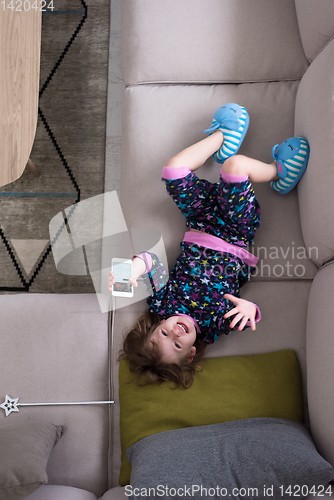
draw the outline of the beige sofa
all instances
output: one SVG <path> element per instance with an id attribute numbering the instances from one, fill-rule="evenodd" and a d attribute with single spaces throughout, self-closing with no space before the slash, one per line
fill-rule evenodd
<path id="1" fill-rule="evenodd" d="M 215 110 L 226 102 L 236 102 L 246 106 L 250 116 L 250 127 L 240 152 L 270 162 L 272 146 L 294 135 L 305 136 L 310 143 L 311 153 L 308 168 L 297 189 L 285 196 L 278 195 L 267 185 L 255 185 L 255 191 L 262 207 L 261 226 L 257 233 L 253 252 L 260 257 L 257 273 L 242 290 L 242 296 L 257 303 L 263 315 L 255 333 L 241 332 L 222 338 L 207 349 L 207 357 L 259 353 L 292 348 L 297 354 L 302 372 L 305 399 L 311 431 L 319 452 L 334 466 L 334 431 L 332 387 L 334 378 L 333 351 L 334 250 L 333 199 L 334 177 L 332 170 L 334 151 L 334 3 L 330 0 L 122 0 L 122 30 L 123 72 L 125 84 L 122 143 L 122 208 L 128 228 L 152 228 L 161 232 L 170 268 L 178 252 L 185 228 L 183 217 L 166 194 L 161 178 L 161 169 L 165 162 L 183 148 L 204 137 L 203 130 L 209 126 Z M 42 421 L 66 426 L 65 433 L 52 450 L 47 469 L 50 484 L 39 487 L 30 499 L 104 499 L 125 498 L 124 489 L 118 486 L 120 455 L 117 355 L 125 329 L 146 306 L 143 301 L 117 309 L 113 316 L 101 312 L 95 295 L 54 296 L 50 295 L 10 295 L 0 297 L 1 327 L 0 347 L 2 396 L 20 397 L 20 402 L 115 400 L 115 405 L 103 405 L 23 408 L 7 417 L 0 413 L 1 427 L 10 422 Z M 198 176 L 217 181 L 217 165 L 211 159 L 198 172 Z"/>

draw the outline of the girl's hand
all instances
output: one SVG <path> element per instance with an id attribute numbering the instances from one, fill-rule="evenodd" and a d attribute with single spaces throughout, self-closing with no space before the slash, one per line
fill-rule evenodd
<path id="1" fill-rule="evenodd" d="M 239 331 L 242 331 L 246 325 L 249 320 L 251 327 L 252 331 L 256 330 L 255 319 L 257 311 L 256 306 L 251 302 L 234 296 L 230 294 L 224 294 L 224 298 L 234 303 L 236 307 L 232 309 L 224 315 L 224 318 L 227 318 L 231 316 L 236 315 L 229 327 L 233 329 L 240 320 L 240 324 L 238 328 Z"/>
<path id="2" fill-rule="evenodd" d="M 132 278 L 129 278 L 129 281 L 132 286 L 136 288 L 137 286 L 138 288 L 138 283 L 136 279 Z"/>
<path id="3" fill-rule="evenodd" d="M 110 275 L 108 279 L 108 287 L 110 292 L 112 292 L 112 286 L 113 286 L 115 282 L 114 275 L 113 276 L 112 271 L 110 271 Z"/>

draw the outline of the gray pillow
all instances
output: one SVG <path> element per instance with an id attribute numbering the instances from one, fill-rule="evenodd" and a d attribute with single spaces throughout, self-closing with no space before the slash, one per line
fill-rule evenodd
<path id="1" fill-rule="evenodd" d="M 200 499 L 204 497 L 217 498 L 227 497 L 245 499 L 277 498 L 284 499 L 298 498 L 306 496 L 310 493 L 325 493 L 329 483 L 334 477 L 333 468 L 318 453 L 308 432 L 303 425 L 290 420 L 271 418 L 253 418 L 204 426 L 200 426 L 168 431 L 146 437 L 128 448 L 127 457 L 132 466 L 131 485 L 126 486 L 126 495 L 136 499 L 149 497 L 182 499 L 189 498 Z"/>
<path id="2" fill-rule="evenodd" d="M 42 484 L 46 484 L 48 479 L 46 471 L 46 465 L 53 447 L 61 436 L 64 428 L 47 423 L 36 422 L 28 423 L 2 423 L 0 427 L 0 496 L 1 500 L 19 500 L 24 498 L 39 488 Z"/>

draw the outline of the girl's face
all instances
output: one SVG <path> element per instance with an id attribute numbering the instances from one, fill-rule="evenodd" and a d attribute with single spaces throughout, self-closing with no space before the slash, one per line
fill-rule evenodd
<path id="1" fill-rule="evenodd" d="M 149 340 L 149 342 L 158 346 L 161 356 L 162 362 L 169 364 L 175 363 L 178 364 L 186 359 L 192 361 L 196 353 L 196 349 L 193 345 L 196 339 L 196 329 L 191 319 L 183 316 L 172 316 L 164 320 L 162 320 L 160 324 L 153 332 Z"/>

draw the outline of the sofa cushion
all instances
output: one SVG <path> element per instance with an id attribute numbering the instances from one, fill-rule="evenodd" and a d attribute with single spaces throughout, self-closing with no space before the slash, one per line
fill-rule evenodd
<path id="1" fill-rule="evenodd" d="M 123 0 L 122 5 L 123 71 L 126 86 L 141 83 L 203 83 L 252 82 L 297 79 L 302 76 L 308 65 L 301 45 L 294 3 L 290 0 L 258 0 L 254 2 L 239 0 L 179 0 Z"/>
<path id="2" fill-rule="evenodd" d="M 280 498 L 285 499 L 305 497 L 310 491 L 322 493 L 330 489 L 328 484 L 334 477 L 334 472 L 330 464 L 319 455 L 308 432 L 301 424 L 284 419 L 255 418 L 192 428 L 181 429 L 164 432 L 147 437 L 130 447 L 127 452 L 132 468 L 130 485 L 126 486 L 125 490 L 128 495 L 133 493 L 133 497 L 145 498 L 145 491 L 156 491 L 156 498 L 172 498 L 177 491 L 176 498 L 182 498 L 188 495 L 195 499 L 201 499 L 206 496 L 217 498 L 227 497 L 255 499 Z"/>
<path id="3" fill-rule="evenodd" d="M 128 498 L 128 495 L 125 494 L 125 487 L 115 486 L 117 487 L 112 488 L 105 493 L 100 499 L 101 500 L 124 500 Z"/>
<path id="4" fill-rule="evenodd" d="M 307 59 L 311 62 L 316 58 L 319 53 L 329 42 L 334 36 L 334 4 L 332 0 L 321 0 L 321 2 L 316 2 L 313 0 L 295 0 L 298 23 L 303 46 Z"/>
<path id="5" fill-rule="evenodd" d="M 4 333 L 0 338 L 1 388 L 12 398 L 20 398 L 20 403 L 100 401 L 109 400 L 108 385 L 108 314 L 102 314 L 95 294 L 35 294 L 2 295 L 0 303 L 1 328 Z M 47 470 L 50 484 L 67 484 L 93 492 L 98 496 L 105 492 L 108 486 L 107 474 L 109 409 L 107 404 L 101 405 L 70 405 L 21 407 L 19 412 L 6 417 L 1 409 L 0 420 L 14 418 L 22 423 L 34 419 L 44 422 L 51 422 L 66 426 L 66 432 L 51 454 Z"/>
<path id="6" fill-rule="evenodd" d="M 46 484 L 48 480 L 46 469 L 47 463 L 53 447 L 61 436 L 63 431 L 63 427 L 41 422 L 19 423 L 6 423 L 1 424 L 0 431 L 0 448 L 1 452 L 0 469 L 0 496 L 2 500 L 18 500 L 22 499 L 39 488 L 42 484 Z"/>
<path id="7" fill-rule="evenodd" d="M 88 491 L 68 486 L 50 485 L 45 485 L 40 487 L 37 491 L 27 497 L 25 500 L 97 500 L 97 497 L 92 493 Z"/>
<path id="8" fill-rule="evenodd" d="M 129 468 L 125 453 L 128 447 L 145 437 L 162 431 L 254 417 L 276 417 L 303 421 L 302 394 L 299 364 L 293 351 L 277 351 L 272 353 L 243 356 L 224 357 L 207 359 L 201 363 L 202 370 L 196 374 L 194 382 L 190 388 L 186 390 L 169 383 L 154 385 L 138 386 L 134 381 L 127 362 L 122 360 L 120 364 L 120 372 L 119 393 L 121 416 L 122 465 L 120 479 L 120 485 L 129 484 Z"/>
<path id="9" fill-rule="evenodd" d="M 122 149 L 122 185 L 127 187 L 122 192 L 121 202 L 128 228 L 148 227 L 156 229 L 162 233 L 171 269 L 180 250 L 179 243 L 183 238 L 185 229 L 185 219 L 167 193 L 161 178 L 162 167 L 170 158 L 186 147 L 206 137 L 203 131 L 209 126 L 216 109 L 226 102 L 239 102 L 247 107 L 250 117 L 250 126 L 239 153 L 272 163 L 271 150 L 274 145 L 293 135 L 294 109 L 298 82 L 274 82 L 253 84 L 205 86 L 139 86 L 127 89 L 124 98 Z M 256 234 L 253 252 L 260 258 L 254 279 L 300 279 L 313 278 L 317 268 L 308 258 L 301 232 L 296 189 L 284 197 L 274 192 L 267 183 L 255 184 L 255 191 L 261 206 L 261 225 Z M 220 167 L 211 157 L 196 173 L 199 177 L 205 178 L 212 182 L 218 182 Z"/>
<path id="10" fill-rule="evenodd" d="M 296 106 L 295 134 L 306 137 L 310 145 L 310 153 L 309 164 L 305 173 L 298 186 L 298 190 L 301 225 L 306 248 L 316 248 L 311 257 L 318 266 L 322 265 L 326 261 L 332 258 L 334 254 L 334 227 L 333 223 L 334 201 L 333 195 L 334 187 L 333 162 L 334 152 L 334 102 L 333 97 L 334 75 L 334 39 L 318 56 L 313 62 L 305 74 L 300 84 L 297 95 Z"/>
<path id="11" fill-rule="evenodd" d="M 320 270 L 313 282 L 310 293 L 307 320 L 306 342 L 307 354 L 307 388 L 310 422 L 312 434 L 319 452 L 334 466 L 334 453 L 333 449 L 334 435 L 334 430 L 332 417 L 334 410 L 333 390 L 334 368 L 333 356 L 334 348 L 333 324 L 334 320 L 333 314 L 334 292 L 334 262 Z"/>

